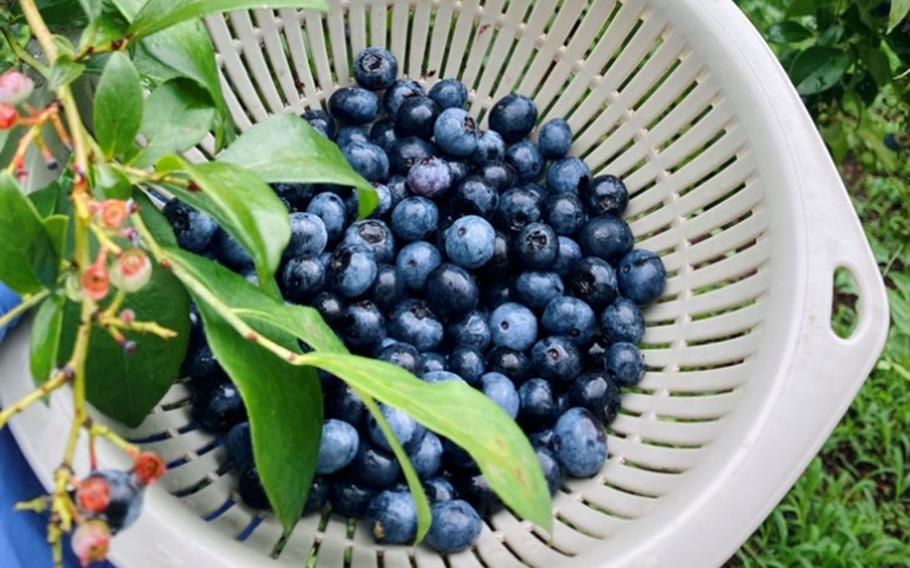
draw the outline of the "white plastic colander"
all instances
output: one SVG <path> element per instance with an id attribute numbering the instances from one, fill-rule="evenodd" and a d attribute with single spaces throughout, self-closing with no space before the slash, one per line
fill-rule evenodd
<path id="1" fill-rule="evenodd" d="M 162 488 L 152 491 L 139 524 L 116 539 L 111 557 L 122 568 L 296 566 L 340 567 L 703 566 L 719 565 L 731 556 L 796 480 L 845 411 L 880 353 L 888 327 L 886 296 L 878 270 L 838 174 L 798 96 L 770 50 L 729 0 L 433 0 L 349 0 L 335 2 L 327 15 L 290 10 L 241 12 L 206 20 L 220 58 L 227 101 L 241 130 L 271 114 L 318 108 L 338 86 L 350 84 L 351 57 L 367 46 L 388 46 L 399 59 L 402 72 L 429 85 L 439 78 L 458 77 L 471 89 L 471 112 L 482 116 L 499 97 L 514 91 L 536 99 L 543 119 L 565 117 L 577 134 L 573 154 L 584 158 L 595 173 L 624 177 L 633 196 L 628 215 L 640 247 L 660 252 L 671 276 L 665 298 L 648 312 L 645 356 L 650 371 L 639 389 L 624 396 L 622 413 L 610 429 L 608 463 L 596 479 L 566 482 L 554 501 L 555 533 L 551 542 L 505 511 L 490 519 L 477 546 L 444 559 L 427 548 L 376 546 L 363 525 L 351 530 L 343 518 L 306 517 L 277 553 L 280 525 L 232 499 L 235 477 L 213 437 L 190 427 L 187 389 L 177 384 L 140 428 L 125 433 L 172 462 Z M 36 406 L 12 422 L 18 440 L 41 479 L 49 485 L 72 413 L 68 393 L 57 393 L 48 407 Z M 20 330 L 0 352 L 0 402 L 7 404 L 30 390 L 26 332 Z M 833 275 L 841 267 L 853 274 L 861 300 L 858 325 L 850 339 L 840 339 L 831 329 Z M 205 160 L 213 147 L 209 139 L 191 157 Z M 117 464 L 121 455 L 102 447 L 103 462 Z"/>

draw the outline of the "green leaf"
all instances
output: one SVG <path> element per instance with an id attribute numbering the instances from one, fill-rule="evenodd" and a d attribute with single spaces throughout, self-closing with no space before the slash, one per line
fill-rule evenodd
<path id="1" fill-rule="evenodd" d="M 102 8 L 102 0 L 79 0 L 79 4 L 80 4 L 85 14 L 88 16 L 89 20 L 94 20 L 101 14 Z"/>
<path id="2" fill-rule="evenodd" d="M 94 99 L 93 122 L 96 139 L 107 156 L 120 155 L 128 151 L 134 143 L 139 131 L 143 116 L 144 101 L 140 77 L 128 55 L 121 53 L 115 53 L 110 56 L 102 74 Z"/>
<path id="3" fill-rule="evenodd" d="M 47 287 L 54 288 L 58 268 L 59 258 L 35 208 L 30 200 L 24 196 L 16 182 L 8 174 L 1 174 L 0 179 L 0 280 L 21 295 L 33 294 Z"/>
<path id="4" fill-rule="evenodd" d="M 65 258 L 67 250 L 67 243 L 69 223 L 69 218 L 65 215 L 53 215 L 43 219 L 43 224 L 56 254 L 60 258 Z"/>
<path id="5" fill-rule="evenodd" d="M 789 43 L 797 43 L 809 39 L 812 35 L 811 31 L 797 22 L 791 21 L 785 21 L 774 25 L 768 30 L 767 35 L 771 42 L 784 44 Z"/>
<path id="6" fill-rule="evenodd" d="M 879 87 L 883 87 L 891 83 L 892 77 L 892 71 L 890 62 L 887 53 L 879 47 L 871 48 L 862 49 L 862 62 L 866 69 L 873 78 Z"/>
<path id="7" fill-rule="evenodd" d="M 86 13 L 81 4 L 82 0 L 37 0 L 36 5 L 39 9 L 47 25 L 54 26 L 80 26 L 87 22 Z"/>
<path id="8" fill-rule="evenodd" d="M 37 386 L 43 385 L 48 379 L 57 362 L 63 322 L 64 308 L 66 301 L 65 296 L 53 295 L 42 303 L 36 313 L 32 326 L 30 338 L 31 342 L 31 355 L 30 366 L 33 378 Z"/>
<path id="9" fill-rule="evenodd" d="M 314 352 L 304 356 L 305 362 L 335 375 L 359 390 L 387 405 L 403 410 L 429 429 L 464 448 L 478 464 L 487 482 L 508 507 L 548 532 L 552 532 L 552 523 L 550 494 L 536 455 L 524 433 L 504 411 L 480 392 L 464 383 L 454 382 L 431 384 L 421 380 L 395 365 L 354 355 Z"/>
<path id="10" fill-rule="evenodd" d="M 178 186 L 168 187 L 172 192 L 188 204 L 206 212 L 218 221 L 221 226 L 244 246 L 254 260 L 261 285 L 274 286 L 274 276 L 290 238 L 290 223 L 287 209 L 271 189 L 255 174 L 241 167 L 223 163 L 210 163 L 194 165 L 177 156 L 169 156 L 159 162 L 156 169 L 162 173 L 179 173 L 188 175 L 198 186 L 199 190 L 194 191 Z"/>
<path id="11" fill-rule="evenodd" d="M 146 0 L 111 0 L 111 3 L 114 4 L 128 21 L 132 22 L 143 6 L 146 2 Z"/>
<path id="12" fill-rule="evenodd" d="M 88 355 L 86 371 L 88 400 L 102 413 L 130 427 L 138 426 L 180 375 L 180 369 L 187 349 L 189 330 L 189 299 L 183 285 L 168 271 L 156 265 L 150 282 L 141 291 L 127 296 L 123 309 L 133 309 L 139 321 L 152 321 L 179 334 L 174 339 L 164 340 L 150 334 L 124 333 L 127 339 L 136 341 L 138 350 L 130 356 L 103 330 L 96 329 L 92 335 Z M 80 305 L 70 302 L 67 306 L 64 322 L 59 363 L 71 355 L 80 316 Z"/>
<path id="13" fill-rule="evenodd" d="M 181 153 L 195 146 L 211 129 L 216 112 L 209 94 L 195 83 L 185 79 L 177 79 L 162 84 L 147 99 L 141 130 L 148 142 L 145 148 L 130 162 L 139 167 L 150 167 L 161 158 L 169 154 Z"/>
<path id="14" fill-rule="evenodd" d="M 910 13 L 910 0 L 892 0 L 889 18 L 889 23 L 888 32 L 890 33 L 896 29 Z"/>
<path id="15" fill-rule="evenodd" d="M 788 17 L 795 17 L 815 15 L 818 7 L 818 0 L 793 0 L 788 8 L 786 13 Z"/>
<path id="16" fill-rule="evenodd" d="M 133 196 L 139 208 L 139 213 L 141 218 L 153 236 L 156 242 L 167 247 L 178 247 L 177 241 L 170 224 L 163 215 L 147 196 L 135 189 Z"/>
<path id="17" fill-rule="evenodd" d="M 270 117 L 254 126 L 240 136 L 217 157 L 218 161 L 240 165 L 256 173 L 267 182 L 328 183 L 358 188 L 360 213 L 362 217 L 368 216 L 379 203 L 372 185 L 353 170 L 335 144 L 321 135 L 304 120 L 298 116 L 286 114 Z"/>
<path id="18" fill-rule="evenodd" d="M 62 55 L 55 60 L 50 70 L 50 74 L 48 90 L 56 90 L 71 83 L 81 76 L 85 69 L 84 65 L 76 62 L 68 55 Z"/>
<path id="19" fill-rule="evenodd" d="M 328 6 L 325 0 L 149 0 L 136 16 L 131 27 L 131 33 L 138 37 L 150 35 L 184 21 L 198 18 L 210 14 L 219 12 L 267 7 L 272 8 L 300 8 L 327 11 Z"/>
<path id="20" fill-rule="evenodd" d="M 294 367 L 282 361 L 255 344 L 239 336 L 235 331 L 206 301 L 204 297 L 194 296 L 202 316 L 207 340 L 214 354 L 238 388 L 245 403 L 250 423 L 256 466 L 264 488 L 276 514 L 286 531 L 290 531 L 300 518 L 315 471 L 323 422 L 322 411 L 323 403 L 319 379 L 312 368 Z M 293 339 L 286 336 L 282 342 L 288 348 L 295 348 Z M 260 332 L 269 333 L 265 327 Z"/>
<path id="21" fill-rule="evenodd" d="M 129 198 L 132 192 L 132 186 L 128 178 L 119 170 L 112 167 L 106 163 L 98 165 L 95 169 L 95 181 L 93 189 L 97 199 L 112 199 L 125 200 Z"/>
<path id="22" fill-rule="evenodd" d="M 841 80 L 852 62 L 850 53 L 841 50 L 828 47 L 810 47 L 798 55 L 790 67 L 790 76 L 801 95 L 811 95 L 823 92 L 837 85 Z"/>
<path id="23" fill-rule="evenodd" d="M 59 180 L 56 180 L 46 187 L 38 191 L 28 194 L 28 197 L 32 202 L 39 217 L 47 217 L 61 211 L 61 200 L 65 200 L 67 197 L 62 190 Z"/>

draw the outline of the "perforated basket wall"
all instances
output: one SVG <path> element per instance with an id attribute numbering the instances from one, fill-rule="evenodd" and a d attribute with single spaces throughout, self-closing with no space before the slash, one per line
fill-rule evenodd
<path id="1" fill-rule="evenodd" d="M 222 66 L 224 91 L 241 130 L 269 115 L 321 107 L 336 87 L 351 83 L 351 57 L 366 46 L 387 46 L 398 56 L 403 72 L 427 85 L 439 78 L 458 77 L 471 88 L 471 111 L 481 116 L 503 95 L 515 91 L 535 98 L 543 119 L 565 116 L 577 134 L 574 150 L 596 172 L 624 177 L 633 195 L 628 215 L 640 247 L 660 252 L 671 275 L 665 298 L 647 313 L 646 356 L 649 372 L 641 387 L 623 397 L 623 411 L 610 430 L 608 463 L 596 479 L 566 482 L 554 500 L 555 534 L 551 542 L 505 511 L 490 519 L 475 549 L 444 559 L 425 548 L 375 546 L 363 526 L 350 527 L 343 518 L 306 517 L 279 550 L 279 523 L 238 503 L 231 494 L 236 481 L 216 440 L 190 425 L 187 389 L 178 384 L 142 426 L 128 436 L 163 455 L 171 464 L 164 491 L 152 495 L 141 525 L 119 537 L 113 555 L 123 566 L 266 566 L 272 563 L 317 567 L 435 566 L 702 566 L 719 564 L 732 554 L 797 477 L 846 408 L 880 351 L 887 324 L 887 309 L 877 269 L 834 167 L 790 83 L 754 30 L 728 0 L 364 1 L 333 2 L 328 15 L 290 10 L 242 12 L 206 20 Z M 67 419 L 67 400 L 58 396 L 44 417 L 27 413 L 17 425 L 20 440 L 39 472 L 49 478 L 57 444 L 46 424 Z M 862 296 L 861 320 L 852 338 L 840 340 L 830 330 L 832 276 L 838 266 L 852 271 Z M 4 370 L 21 369 L 22 384 L 2 392 L 4 401 L 28 387 L 25 355 L 4 353 Z M 207 160 L 213 148 L 210 139 L 192 157 Z"/>

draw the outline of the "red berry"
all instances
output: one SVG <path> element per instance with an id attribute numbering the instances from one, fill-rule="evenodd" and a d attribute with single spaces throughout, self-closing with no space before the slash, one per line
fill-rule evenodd
<path id="1" fill-rule="evenodd" d="M 110 501 L 110 487 L 108 481 L 102 477 L 91 477 L 81 482 L 76 492 L 76 501 L 78 508 L 86 513 L 95 515 L 104 513 L 108 508 Z"/>
<path id="2" fill-rule="evenodd" d="M 165 463 L 161 457 L 154 453 L 150 452 L 143 452 L 136 457 L 134 461 L 134 469 L 133 474 L 138 482 L 142 486 L 148 486 L 152 485 L 162 478 L 167 473 L 167 468 Z"/>
<path id="3" fill-rule="evenodd" d="M 110 288 L 110 277 L 105 267 L 97 264 L 86 269 L 82 276 L 82 288 L 85 295 L 92 300 L 96 302 L 102 300 L 108 295 Z"/>
<path id="4" fill-rule="evenodd" d="M 4 104 L 0 104 L 0 130 L 7 130 L 13 127 L 17 122 L 19 117 L 18 112 L 12 105 Z"/>

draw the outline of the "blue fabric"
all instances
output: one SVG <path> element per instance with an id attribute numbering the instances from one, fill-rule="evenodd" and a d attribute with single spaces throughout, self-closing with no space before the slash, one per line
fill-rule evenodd
<path id="1" fill-rule="evenodd" d="M 0 281 L 0 316 L 4 315 L 20 303 L 20 298 Z M 0 342 L 4 339 L 8 331 L 8 327 L 0 328 Z M 11 326 L 15 325 L 16 321 L 14 321 Z"/>

